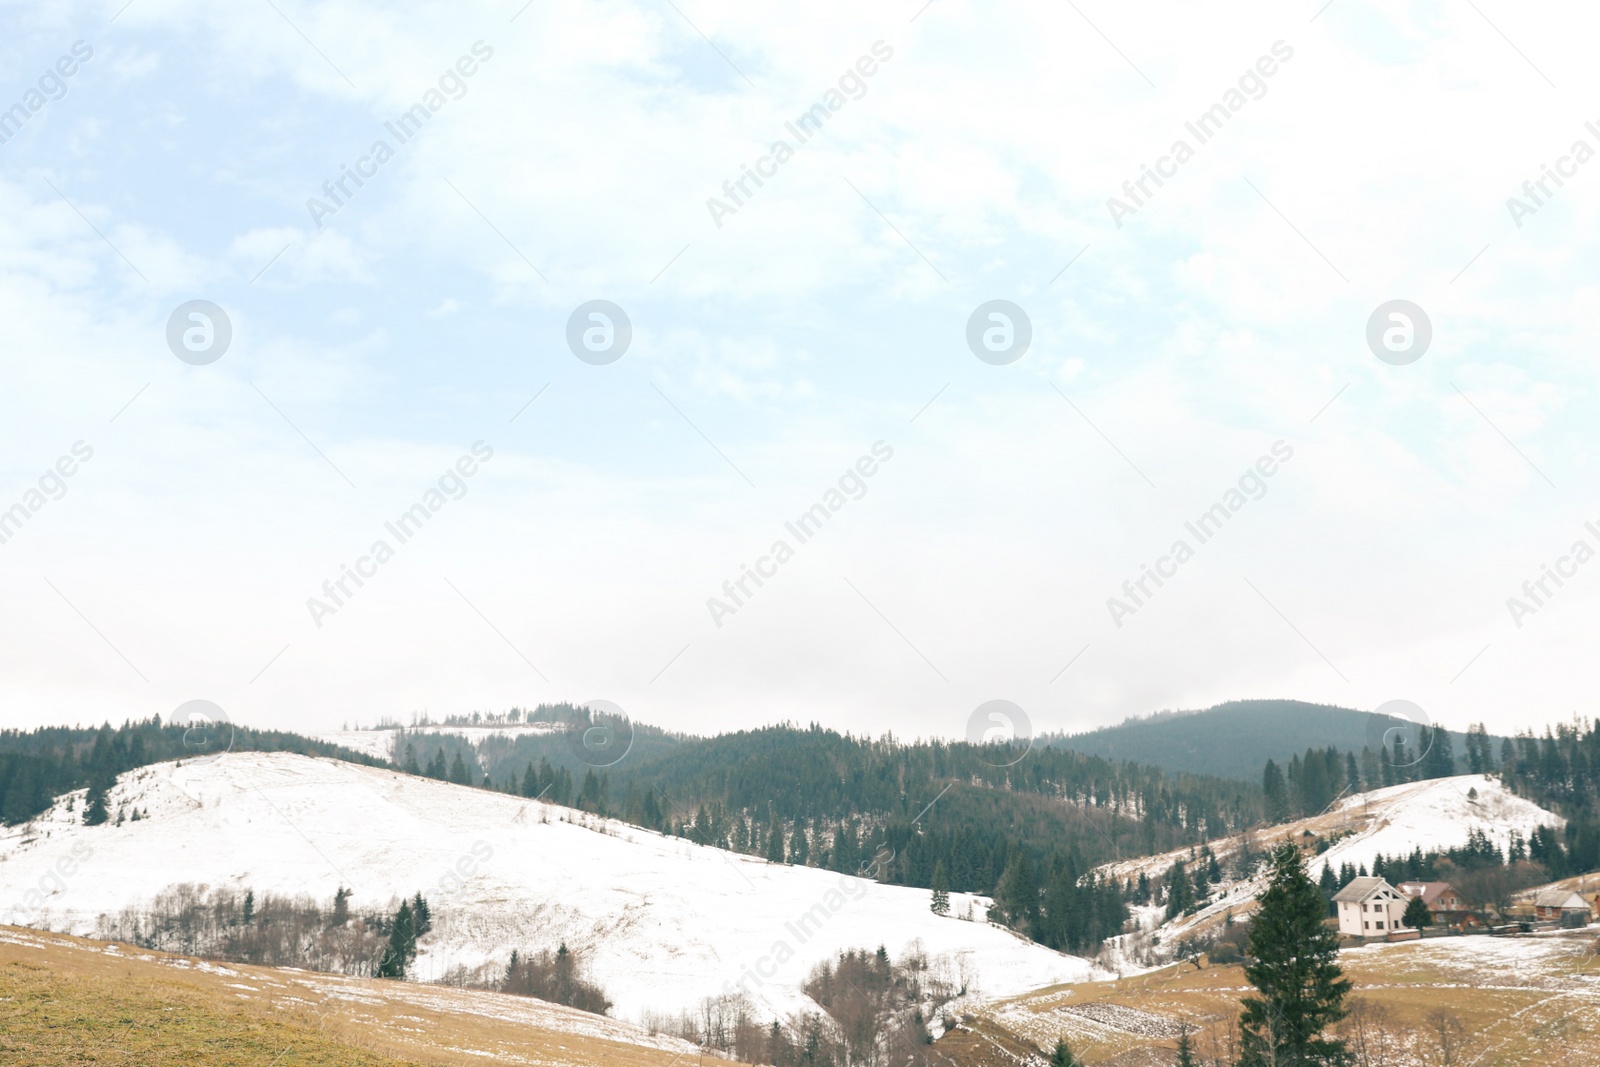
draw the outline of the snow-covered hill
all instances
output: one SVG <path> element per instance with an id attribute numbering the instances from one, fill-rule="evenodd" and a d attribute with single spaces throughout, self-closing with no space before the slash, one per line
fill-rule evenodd
<path id="1" fill-rule="evenodd" d="M 562 942 L 583 950 L 621 1018 L 696 1009 L 705 998 L 741 987 L 770 1012 L 809 1007 L 799 989 L 810 967 L 843 949 L 884 946 L 897 957 L 915 942 L 982 997 L 1010 996 L 1053 983 L 1090 980 L 1102 973 L 1084 959 L 1061 955 L 981 921 L 962 920 L 972 899 L 953 893 L 950 918 L 931 914 L 928 892 L 812 869 L 772 864 L 533 801 L 331 760 L 286 754 L 234 753 L 209 762 L 164 763 L 127 773 L 109 799 L 112 812 L 129 805 L 149 815 L 136 822 L 84 827 L 82 792 L 26 826 L 0 830 L 0 921 L 78 934 L 92 934 L 98 916 L 148 899 L 167 886 L 186 882 L 330 899 L 341 884 L 354 890 L 351 908 L 378 907 L 421 890 L 433 905 L 435 926 L 415 969 L 422 978 Z"/>
<path id="2" fill-rule="evenodd" d="M 1370 868 L 1376 856 L 1402 857 L 1419 848 L 1424 852 L 1464 846 L 1473 832 L 1480 832 L 1504 851 L 1515 833 L 1525 840 L 1541 825 L 1561 829 L 1566 819 L 1510 792 L 1497 778 L 1487 775 L 1462 775 L 1392 786 L 1344 798 L 1319 815 L 1251 832 L 1249 848 L 1256 857 L 1286 840 L 1306 845 L 1319 838 L 1331 843 L 1324 852 L 1307 858 L 1307 871 L 1315 881 L 1330 863 L 1336 874 L 1344 864 Z M 1155 960 L 1166 958 L 1176 941 L 1215 926 L 1229 911 L 1240 916 L 1249 910 L 1264 884 L 1259 878 L 1226 878 L 1220 887 L 1214 887 L 1209 904 L 1195 914 L 1164 923 L 1160 906 L 1135 909 L 1146 934 L 1156 934 L 1166 948 L 1155 953 Z M 1136 879 L 1142 872 L 1158 885 L 1176 861 L 1190 859 L 1189 849 L 1107 865 L 1100 870 L 1120 880 Z M 1210 843 L 1225 873 L 1234 867 L 1245 843 L 1239 834 Z M 1126 937 L 1120 947 L 1131 952 L 1134 947 Z"/>

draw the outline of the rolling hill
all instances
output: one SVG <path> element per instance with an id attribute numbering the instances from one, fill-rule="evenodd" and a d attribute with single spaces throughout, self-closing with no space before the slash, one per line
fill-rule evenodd
<path id="1" fill-rule="evenodd" d="M 688 1011 L 741 985 L 765 1012 L 778 1014 L 808 1007 L 800 988 L 812 966 L 844 949 L 884 947 L 897 957 L 918 946 L 973 996 L 1007 995 L 1099 973 L 1088 961 L 1052 951 L 983 921 L 983 901 L 954 893 L 948 918 L 930 913 L 928 892 L 812 868 L 773 864 L 546 803 L 330 759 L 287 754 L 233 753 L 214 760 L 156 764 L 123 774 L 108 801 L 114 810 L 140 810 L 139 821 L 83 826 L 83 792 L 67 795 L 39 820 L 0 831 L 0 920 L 78 935 L 95 934 L 101 919 L 183 882 L 329 900 L 341 885 L 353 889 L 352 908 L 382 908 L 420 891 L 432 905 L 434 930 L 423 939 L 414 974 L 425 979 L 488 963 L 502 967 L 512 951 L 551 949 L 563 942 L 583 955 L 623 1020 Z M 64 857 L 74 858 L 71 875 L 52 875 Z"/>
<path id="2" fill-rule="evenodd" d="M 1259 783 L 1267 760 L 1283 764 L 1306 749 L 1334 747 L 1344 752 L 1360 753 L 1364 747 L 1377 747 L 1386 730 L 1408 726 L 1404 720 L 1376 716 L 1371 712 L 1291 700 L 1240 700 L 1199 711 L 1162 712 L 1085 733 L 1050 737 L 1046 743 L 1111 760 L 1135 761 L 1171 772 L 1214 775 Z M 1463 735 L 1452 732 L 1452 743 L 1458 756 L 1465 748 Z M 1492 738 L 1497 750 L 1503 739 Z"/>

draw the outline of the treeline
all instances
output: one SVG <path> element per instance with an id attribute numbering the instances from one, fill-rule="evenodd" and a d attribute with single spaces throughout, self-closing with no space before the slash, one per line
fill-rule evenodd
<path id="1" fill-rule="evenodd" d="M 384 765 L 381 761 L 330 744 L 283 731 L 265 731 L 228 725 L 197 727 L 186 724 L 167 724 L 158 716 L 146 720 L 125 722 L 119 727 L 47 727 L 30 731 L 0 730 L 0 823 L 15 825 L 46 811 L 58 795 L 88 786 L 86 820 L 90 825 L 107 821 L 111 816 L 105 805 L 105 795 L 120 773 L 156 762 L 215 754 L 220 751 L 290 752 L 304 755 L 331 756 L 368 765 Z"/>
<path id="2" fill-rule="evenodd" d="M 789 860 L 849 870 L 883 845 L 894 851 L 885 879 L 927 888 L 936 865 L 943 862 L 953 890 L 991 892 L 1019 849 L 1043 864 L 1053 852 L 1076 849 L 1087 866 L 1116 856 L 1181 847 L 1252 824 L 1261 817 L 1259 793 L 1247 784 L 1199 776 L 1174 776 L 1132 763 L 1117 763 L 1058 749 L 1024 749 L 939 741 L 899 742 L 891 736 L 873 740 L 813 727 L 776 726 L 683 743 L 658 760 L 620 764 L 602 785 L 616 815 L 712 844 L 777 858 L 780 845 Z"/>
<path id="3" fill-rule="evenodd" d="M 1453 752 L 1454 744 L 1449 730 L 1420 725 L 1412 745 L 1407 745 L 1404 730 L 1395 730 L 1392 744 L 1364 747 L 1359 754 L 1334 747 L 1308 748 L 1303 755 L 1292 756 L 1286 770 L 1269 758 L 1263 772 L 1262 792 L 1266 819 L 1273 824 L 1294 818 L 1319 814 L 1340 797 L 1409 782 L 1447 777 L 1460 773 L 1493 773 L 1494 768 L 1487 731 L 1482 725 L 1473 726 L 1466 736 L 1468 767 L 1461 768 Z"/>
<path id="4" fill-rule="evenodd" d="M 307 969 L 365 977 L 375 977 L 390 947 L 393 919 L 375 911 L 353 916 L 349 907 L 349 891 L 341 888 L 327 907 L 306 896 L 255 895 L 253 891 L 207 887 L 184 883 L 164 889 L 150 903 L 99 917 L 95 936 L 102 940 L 123 942 L 154 950 L 225 961 Z"/>

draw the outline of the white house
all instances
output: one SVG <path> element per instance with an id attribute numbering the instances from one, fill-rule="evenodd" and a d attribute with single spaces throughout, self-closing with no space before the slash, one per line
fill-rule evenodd
<path id="1" fill-rule="evenodd" d="M 1400 892 L 1381 877 L 1357 877 L 1336 894 L 1334 898 L 1338 911 L 1339 930 L 1342 935 L 1366 938 L 1382 938 L 1397 930 L 1409 929 L 1401 921 L 1410 898 Z"/>

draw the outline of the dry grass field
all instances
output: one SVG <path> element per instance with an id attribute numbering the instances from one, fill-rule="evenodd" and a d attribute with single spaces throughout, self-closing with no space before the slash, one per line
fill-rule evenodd
<path id="1" fill-rule="evenodd" d="M 686 1067 L 699 1061 L 693 1046 L 616 1021 L 525 998 L 405 982 L 353 979 L 318 973 L 215 963 L 9 927 L 0 927 L 0 1063 L 45 1067 L 100 1065 L 211 1067 L 397 1067 L 403 1065 L 528 1064 L 615 1067 Z"/>
<path id="2" fill-rule="evenodd" d="M 1600 968 L 1593 929 L 1568 935 L 1515 938 L 1462 937 L 1361 947 L 1341 953 L 1340 964 L 1354 984 L 1357 1010 L 1344 1026 L 1353 1043 L 1365 1047 L 1366 1067 L 1595 1067 L 1600 1064 Z M 1202 1063 L 1227 1062 L 1240 997 L 1248 991 L 1240 967 L 1184 964 L 1113 982 L 1056 987 L 998 1004 L 936 1046 L 958 1064 L 1016 1063 L 1052 1047 L 1059 1036 L 1091 1067 L 1166 1067 L 1174 1062 L 1176 1037 L 1181 1025 L 1190 1025 Z"/>

